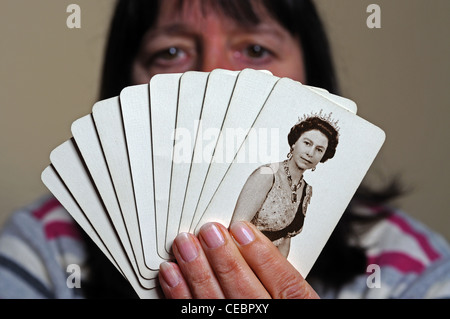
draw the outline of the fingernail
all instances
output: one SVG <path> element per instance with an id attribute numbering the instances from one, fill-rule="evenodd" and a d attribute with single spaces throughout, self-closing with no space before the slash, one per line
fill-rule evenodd
<path id="1" fill-rule="evenodd" d="M 160 266 L 160 271 L 164 280 L 169 286 L 173 288 L 177 286 L 181 281 L 181 278 L 179 274 L 171 263 L 167 262 L 163 262 Z"/>
<path id="2" fill-rule="evenodd" d="M 191 237 L 188 233 L 181 233 L 176 237 L 175 242 L 182 259 L 186 262 L 188 262 L 192 261 L 197 258 L 198 254 L 198 251 L 195 243 Z"/>
<path id="3" fill-rule="evenodd" d="M 241 245 L 246 245 L 254 241 L 255 237 L 255 236 L 252 230 L 243 222 L 235 222 L 230 226 L 230 230 L 233 236 L 237 242 Z"/>
<path id="4" fill-rule="evenodd" d="M 205 242 L 208 247 L 212 249 L 217 248 L 221 246 L 225 243 L 225 240 L 219 228 L 213 223 L 208 223 L 204 225 L 203 225 L 200 231 L 201 236 Z"/>

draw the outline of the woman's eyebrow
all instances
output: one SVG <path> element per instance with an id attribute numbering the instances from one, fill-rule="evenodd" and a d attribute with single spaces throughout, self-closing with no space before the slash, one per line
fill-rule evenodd
<path id="1" fill-rule="evenodd" d="M 323 145 L 317 144 L 316 142 L 315 146 L 316 144 L 316 148 L 322 149 L 326 149 L 327 148 Z"/>
<path id="2" fill-rule="evenodd" d="M 307 141 L 312 144 L 316 145 L 317 148 L 320 148 L 325 149 L 325 146 L 317 144 L 318 143 L 313 143 L 315 142 L 310 139 L 306 137 L 303 137 L 304 140 Z"/>
<path id="3" fill-rule="evenodd" d="M 157 27 L 150 29 L 147 35 L 149 37 L 154 37 L 164 35 L 193 35 L 195 30 L 191 30 L 193 29 L 189 27 L 189 25 L 181 23 L 173 23 L 175 24 L 171 24 Z"/>
<path id="4" fill-rule="evenodd" d="M 247 33 L 262 34 L 272 36 L 277 38 L 281 38 L 283 35 L 282 28 L 274 24 L 270 23 L 265 23 L 263 22 L 256 25 L 239 25 L 236 29 L 236 31 Z"/>
<path id="5" fill-rule="evenodd" d="M 262 34 L 271 36 L 277 38 L 281 38 L 283 34 L 280 27 L 274 26 L 272 24 L 264 23 L 260 23 L 256 25 L 237 24 L 230 27 L 230 32 L 237 34 Z M 187 35 L 194 35 L 199 32 L 194 28 L 188 24 L 182 23 L 173 23 L 165 25 L 156 27 L 149 30 L 148 35 L 150 37 L 154 37 L 164 35 Z"/>

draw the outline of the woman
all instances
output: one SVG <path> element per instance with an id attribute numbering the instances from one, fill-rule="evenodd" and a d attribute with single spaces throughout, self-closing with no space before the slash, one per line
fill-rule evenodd
<path id="1" fill-rule="evenodd" d="M 321 113 L 313 115 L 306 116 L 293 126 L 288 135 L 290 150 L 286 159 L 281 163 L 274 163 L 265 165 L 254 171 L 245 184 L 237 202 L 233 217 L 232 222 L 246 220 L 253 224 L 276 245 L 283 255 L 287 257 L 289 252 L 291 239 L 302 231 L 307 209 L 312 195 L 312 187 L 304 180 L 303 175 L 306 170 L 315 170 L 318 163 L 323 163 L 334 157 L 338 141 L 338 128 L 334 126 L 332 121 Z M 267 174 L 267 167 L 271 170 L 271 174 Z"/>

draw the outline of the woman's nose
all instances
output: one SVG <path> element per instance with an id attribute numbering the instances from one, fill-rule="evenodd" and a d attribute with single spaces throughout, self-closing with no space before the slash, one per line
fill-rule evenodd
<path id="1" fill-rule="evenodd" d="M 235 66 L 232 59 L 232 53 L 228 50 L 224 44 L 211 41 L 209 44 L 204 47 L 201 55 L 198 67 L 199 71 L 208 72 L 217 69 L 235 70 Z"/>
<path id="2" fill-rule="evenodd" d="M 205 56 L 202 60 L 200 64 L 200 71 L 206 72 L 210 72 L 215 69 L 219 69 L 234 70 L 234 67 L 230 60 L 222 53 L 218 53 L 220 54 L 209 54 Z"/>

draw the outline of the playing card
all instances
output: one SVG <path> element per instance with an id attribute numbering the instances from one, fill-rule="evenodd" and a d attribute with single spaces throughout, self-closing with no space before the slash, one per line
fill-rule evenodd
<path id="1" fill-rule="evenodd" d="M 96 225 L 101 229 L 110 227 L 109 222 L 111 222 L 114 228 L 109 231 L 115 231 L 137 275 L 146 279 L 152 279 L 157 277 L 157 271 L 153 271 L 145 267 L 138 269 L 136 258 L 131 246 L 120 207 L 116 196 L 114 186 L 111 179 L 101 146 L 91 114 L 89 114 L 73 122 L 71 129 L 77 147 L 87 168 L 105 208 L 105 212 L 109 217 L 109 221 L 104 225 Z M 152 285 L 148 285 L 146 280 L 141 280 L 141 284 L 145 287 L 150 288 L 154 287 L 154 282 L 151 282 Z"/>
<path id="2" fill-rule="evenodd" d="M 336 104 L 342 107 L 355 114 L 357 113 L 357 104 L 353 101 L 351 100 L 335 94 L 330 93 L 326 90 L 325 89 L 311 86 L 304 85 L 308 88 L 310 89 L 316 93 L 330 100 Z"/>
<path id="3" fill-rule="evenodd" d="M 132 248 L 139 268 L 143 274 L 148 265 L 145 264 L 138 217 L 136 207 L 133 184 L 128 156 L 128 152 L 119 100 L 118 96 L 95 103 L 93 107 L 92 112 L 95 125 L 105 157 L 109 172 L 111 177 L 127 231 Z"/>
<path id="4" fill-rule="evenodd" d="M 307 275 L 335 226 L 367 171 L 384 141 L 385 136 L 382 130 L 329 100 L 324 98 L 297 82 L 285 78 L 278 81 L 252 128 L 255 135 L 245 141 L 210 202 L 197 226 L 196 231 L 207 221 L 216 221 L 228 226 L 232 220 L 242 219 L 241 215 L 235 215 L 235 206 L 229 203 L 237 203 L 241 191 L 248 178 L 259 166 L 269 163 L 275 163 L 274 168 L 266 167 L 265 174 L 269 174 L 279 169 L 289 150 L 287 139 L 289 131 L 301 117 L 316 114 L 339 123 L 339 141 L 334 158 L 319 165 L 315 172 L 305 171 L 304 178 L 313 190 L 301 234 L 291 238 L 288 258 L 303 276 Z M 258 152 L 258 148 L 261 142 L 276 144 L 277 152 L 272 153 L 263 161 L 258 162 L 246 161 L 246 153 L 250 150 Z M 245 208 L 245 199 L 241 199 L 240 206 Z M 269 129 L 270 140 L 266 135 Z"/>
<path id="5" fill-rule="evenodd" d="M 161 262 L 165 260 L 158 253 L 157 241 L 156 212 L 154 192 L 153 160 L 152 143 L 150 91 L 148 83 L 129 87 L 123 89 L 120 94 L 120 107 L 123 120 L 132 180 L 139 226 L 139 230 L 145 263 L 150 269 L 158 270 Z"/>
<path id="6" fill-rule="evenodd" d="M 165 240 L 166 238 L 166 230 L 169 202 L 173 152 L 174 142 L 173 136 L 175 131 L 178 100 L 179 84 L 181 74 L 163 74 L 155 75 L 150 81 L 150 97 L 152 141 L 153 167 L 154 191 L 155 201 L 157 248 L 158 254 L 164 259 L 171 259 L 170 255 L 166 250 Z"/>
<path id="7" fill-rule="evenodd" d="M 88 219 L 80 208 L 79 204 L 75 201 L 72 195 L 60 178 L 52 165 L 50 165 L 42 172 L 41 179 L 46 186 L 54 195 L 63 206 L 71 215 L 77 223 L 78 223 L 110 261 L 126 278 L 130 283 L 140 298 L 146 298 L 150 299 L 161 298 L 162 294 L 159 288 L 149 289 L 142 287 L 135 273 L 127 259 L 125 253 L 120 253 L 117 249 L 114 257 L 105 245 L 102 238 L 99 236 L 99 232 L 104 237 L 104 230 L 99 228 L 97 232 Z"/>
<path id="8" fill-rule="evenodd" d="M 194 151 L 192 159 L 188 182 L 186 189 L 182 212 L 179 224 L 178 232 L 185 232 L 189 231 L 194 213 L 202 190 L 203 185 L 214 151 L 227 110 L 235 85 L 238 72 L 217 69 L 212 71 L 208 78 L 203 105 L 194 143 Z"/>
<path id="9" fill-rule="evenodd" d="M 166 228 L 166 251 L 170 253 L 173 240 L 176 236 L 178 232 L 178 227 L 181 217 L 194 149 L 194 145 L 199 125 L 203 103 L 209 72 L 198 72 L 193 71 L 184 73 L 181 77 L 180 82 L 176 120 L 176 127 L 173 138 L 174 138 L 172 168 L 170 186 L 169 207 Z"/>

